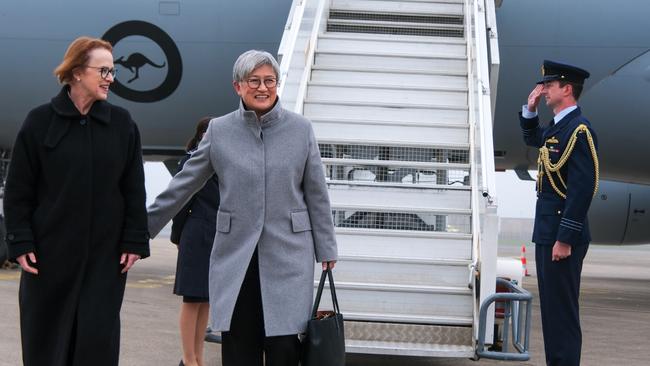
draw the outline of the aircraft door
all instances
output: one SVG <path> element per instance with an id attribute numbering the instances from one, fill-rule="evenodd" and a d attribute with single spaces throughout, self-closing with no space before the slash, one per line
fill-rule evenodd
<path id="1" fill-rule="evenodd" d="M 650 243 L 650 187 L 641 185 L 630 185 L 630 203 L 627 221 L 628 221 L 623 243 L 626 244 L 639 244 Z"/>

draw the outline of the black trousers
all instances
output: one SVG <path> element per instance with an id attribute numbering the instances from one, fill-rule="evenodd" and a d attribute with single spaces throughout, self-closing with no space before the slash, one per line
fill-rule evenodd
<path id="1" fill-rule="evenodd" d="M 300 342 L 297 334 L 271 337 L 265 337 L 264 321 L 259 276 L 258 254 L 256 249 L 253 255 L 239 293 L 231 321 L 230 331 L 222 333 L 222 366 L 298 366 L 300 355 Z"/>
<path id="2" fill-rule="evenodd" d="M 567 258 L 556 262 L 552 261 L 552 246 L 542 245 L 537 245 L 535 253 L 542 323 L 546 360 L 548 366 L 580 366 L 582 338 L 579 313 L 580 278 L 584 259 L 588 249 L 588 244 L 579 246 L 573 246 L 571 255 Z"/>

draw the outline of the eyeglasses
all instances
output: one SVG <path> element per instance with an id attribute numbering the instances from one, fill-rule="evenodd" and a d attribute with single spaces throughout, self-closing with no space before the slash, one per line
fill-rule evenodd
<path id="1" fill-rule="evenodd" d="M 102 78 L 105 79 L 107 78 L 109 74 L 114 78 L 115 78 L 117 71 L 115 68 L 101 67 L 85 66 L 85 67 L 99 70 L 99 72 Z"/>
<path id="2" fill-rule="evenodd" d="M 260 87 L 262 82 L 264 83 L 265 87 L 271 89 L 277 86 L 277 79 L 273 78 L 265 79 L 263 81 L 260 79 L 255 78 L 251 78 L 246 80 L 247 85 L 252 89 L 256 89 Z"/>

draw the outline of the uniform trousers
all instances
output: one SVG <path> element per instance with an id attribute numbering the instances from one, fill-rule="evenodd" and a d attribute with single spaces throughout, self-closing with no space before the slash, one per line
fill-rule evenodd
<path id="1" fill-rule="evenodd" d="M 265 337 L 264 320 L 259 275 L 258 253 L 256 249 L 253 255 L 240 290 L 233 314 L 229 331 L 222 334 L 222 358 L 223 366 L 298 366 L 300 355 L 301 345 L 297 334 L 269 337 Z"/>
<path id="2" fill-rule="evenodd" d="M 582 338 L 579 313 L 579 301 L 580 283 L 583 261 L 588 249 L 588 244 L 572 247 L 571 256 L 556 262 L 552 261 L 552 245 L 541 245 L 537 244 L 535 253 L 542 323 L 546 362 L 547 366 L 576 366 L 580 365 Z"/>

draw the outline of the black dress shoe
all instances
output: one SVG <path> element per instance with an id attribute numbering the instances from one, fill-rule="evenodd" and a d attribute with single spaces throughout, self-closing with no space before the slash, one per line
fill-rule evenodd
<path id="1" fill-rule="evenodd" d="M 206 333 L 205 336 L 204 340 L 207 342 L 216 343 L 222 343 L 222 339 L 221 335 L 213 334 L 215 333 Z"/>

